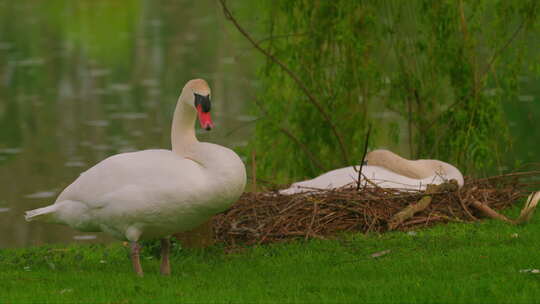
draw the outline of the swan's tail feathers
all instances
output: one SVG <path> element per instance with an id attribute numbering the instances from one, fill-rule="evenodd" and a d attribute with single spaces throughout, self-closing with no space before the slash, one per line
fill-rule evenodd
<path id="1" fill-rule="evenodd" d="M 525 204 L 525 205 L 521 211 L 518 221 L 520 222 L 518 223 L 524 223 L 529 221 L 532 216 L 532 215 L 536 208 L 540 199 L 540 191 L 535 192 L 528 196 L 528 198 Z"/>
<path id="2" fill-rule="evenodd" d="M 25 218 L 28 222 L 36 220 L 46 220 L 50 218 L 56 211 L 57 207 L 57 205 L 51 205 L 49 206 L 32 210 L 28 211 L 25 212 Z"/>

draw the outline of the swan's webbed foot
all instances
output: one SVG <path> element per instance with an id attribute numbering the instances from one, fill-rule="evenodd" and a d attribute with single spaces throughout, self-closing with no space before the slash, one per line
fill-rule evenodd
<path id="1" fill-rule="evenodd" d="M 143 277 L 143 272 L 142 267 L 140 261 L 140 254 L 141 246 L 137 243 L 139 242 L 130 242 L 131 252 L 131 257 L 133 268 L 135 272 L 139 277 Z"/>
<path id="2" fill-rule="evenodd" d="M 170 261 L 170 241 L 168 238 L 165 238 L 161 239 L 161 257 L 162 261 L 161 263 L 160 270 L 161 274 L 167 276 L 171 274 Z"/>

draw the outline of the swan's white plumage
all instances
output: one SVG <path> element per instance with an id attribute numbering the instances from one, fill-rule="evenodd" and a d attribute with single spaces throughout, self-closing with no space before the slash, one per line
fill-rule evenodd
<path id="1" fill-rule="evenodd" d="M 362 175 L 361 184 L 370 187 L 374 185 L 365 181 L 364 176 L 379 187 L 384 188 L 394 188 L 406 190 L 425 190 L 428 184 L 439 184 L 454 179 L 461 187 L 464 182 L 463 177 L 459 170 L 453 166 L 444 162 L 436 160 L 406 160 L 391 152 L 386 150 L 375 150 L 367 155 L 368 164 L 372 163 L 378 165 L 364 165 L 362 169 Z M 311 191 L 319 189 L 330 189 L 342 187 L 351 184 L 357 184 L 359 166 L 355 167 L 352 166 L 338 169 L 327 172 L 313 179 L 294 183 L 289 188 L 279 191 L 279 193 L 286 195 Z"/>
<path id="2" fill-rule="evenodd" d="M 203 222 L 213 215 L 228 208 L 242 194 L 246 181 L 245 165 L 232 150 L 215 144 L 198 142 L 195 137 L 194 126 L 196 112 L 193 103 L 193 92 L 210 95 L 205 82 L 196 81 L 189 87 L 190 81 L 184 88 L 176 109 L 173 125 L 173 150 L 147 150 L 114 155 L 102 161 L 83 173 L 59 195 L 54 205 L 26 212 L 26 220 L 42 219 L 52 222 L 64 224 L 83 231 L 104 231 L 118 238 L 135 242 L 141 239 L 156 238 L 191 229 Z"/>

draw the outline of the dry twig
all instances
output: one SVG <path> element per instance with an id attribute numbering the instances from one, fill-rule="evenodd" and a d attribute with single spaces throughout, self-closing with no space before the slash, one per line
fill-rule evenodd
<path id="1" fill-rule="evenodd" d="M 360 168 L 358 171 L 358 177 L 356 182 L 357 184 L 356 190 L 358 191 L 360 188 L 362 173 L 363 166 L 365 161 L 365 158 L 367 154 L 368 145 L 369 143 L 369 139 L 371 131 L 371 124 L 369 124 L 366 136 L 364 148 L 362 158 L 360 162 Z"/>

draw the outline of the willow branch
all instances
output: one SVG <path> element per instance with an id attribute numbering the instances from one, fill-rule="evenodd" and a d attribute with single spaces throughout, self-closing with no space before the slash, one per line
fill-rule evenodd
<path id="1" fill-rule="evenodd" d="M 507 49 L 516 38 L 523 28 L 524 28 L 526 21 L 524 18 L 518 27 L 514 32 L 511 37 L 507 40 L 505 44 L 493 54 L 488 64 L 484 70 L 480 78 L 480 83 L 481 81 L 482 83 L 489 73 L 495 61 L 500 55 L 503 51 Z"/>
<path id="2" fill-rule="evenodd" d="M 258 44 L 260 44 L 264 42 L 273 40 L 278 39 L 293 37 L 304 36 L 308 34 L 306 33 L 292 33 L 294 34 L 289 34 L 273 35 L 262 39 L 256 42 Z"/>
<path id="3" fill-rule="evenodd" d="M 318 167 L 321 171 L 325 172 L 326 170 L 325 168 L 310 151 L 308 147 L 307 147 L 302 143 L 288 130 L 280 126 L 276 126 L 280 131 L 286 135 L 298 145 L 310 159 L 314 165 Z"/>
<path id="4" fill-rule="evenodd" d="M 331 128 L 334 135 L 338 141 L 344 162 L 346 163 L 350 162 L 348 156 L 342 137 L 337 130 L 336 126 L 332 122 L 329 115 L 326 112 L 319 101 L 314 96 L 296 74 L 281 61 L 259 45 L 243 27 L 236 20 L 226 5 L 225 0 L 219 0 L 224 12 L 225 18 L 232 22 L 237 29 L 253 46 L 285 71 L 296 83 L 308 98 L 311 104 L 313 104 L 329 125 Z"/>
<path id="5" fill-rule="evenodd" d="M 304 144 L 295 136 L 287 129 L 278 124 L 271 122 L 276 128 L 288 137 L 295 143 L 296 143 L 311 161 L 313 165 L 317 167 L 321 172 L 323 172 L 327 171 L 325 167 L 321 163 L 310 151 L 308 147 Z M 267 117 L 268 113 L 262 104 L 260 104 L 256 99 L 255 102 L 256 104 L 265 115 Z"/>
<path id="6" fill-rule="evenodd" d="M 500 175 L 477 179 L 476 181 L 481 182 L 499 179 L 499 178 L 516 177 L 539 176 L 540 176 L 540 170 L 535 170 L 531 171 L 515 172 L 503 174 Z"/>
<path id="7" fill-rule="evenodd" d="M 464 97 L 459 99 L 452 104 L 444 111 L 435 118 L 426 128 L 429 129 L 440 119 L 443 114 L 449 111 L 463 101 L 467 99 L 472 96 L 476 95 L 484 86 L 483 84 L 491 69 L 495 61 L 511 44 L 516 38 L 523 28 L 526 22 L 526 17 L 520 24 L 509 38 L 499 49 L 494 52 L 489 61 L 486 67 L 480 76 L 475 84 L 473 92 L 468 95 Z"/>

